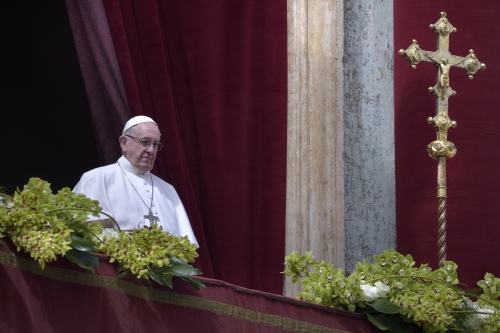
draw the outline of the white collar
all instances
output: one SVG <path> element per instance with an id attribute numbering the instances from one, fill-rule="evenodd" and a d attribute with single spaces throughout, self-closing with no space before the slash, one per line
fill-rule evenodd
<path id="1" fill-rule="evenodd" d="M 141 171 L 140 169 L 136 168 L 132 165 L 128 159 L 127 159 L 122 155 L 118 160 L 117 162 L 121 167 L 124 170 L 138 176 L 148 176 L 150 172 L 149 171 L 145 172 Z"/>

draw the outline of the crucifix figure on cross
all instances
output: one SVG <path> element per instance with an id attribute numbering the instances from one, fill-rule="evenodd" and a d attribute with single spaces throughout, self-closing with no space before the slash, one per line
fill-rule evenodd
<path id="1" fill-rule="evenodd" d="M 438 66 L 439 64 L 439 69 L 438 92 L 443 99 L 445 95 L 449 87 L 450 87 L 449 82 L 449 75 L 450 67 L 454 64 L 449 64 L 447 59 L 446 58 L 442 58 L 441 62 L 437 62 Z"/>
<path id="2" fill-rule="evenodd" d="M 448 98 L 457 94 L 452 89 L 450 85 L 450 76 L 449 74 L 451 67 L 463 68 L 471 80 L 474 74 L 480 69 L 484 70 L 487 66 L 483 63 L 480 63 L 472 49 L 467 56 L 463 57 L 452 55 L 449 50 L 449 35 L 457 30 L 448 20 L 445 12 L 440 12 L 440 18 L 435 24 L 431 24 L 430 28 L 434 30 L 438 37 L 438 50 L 433 52 L 420 49 L 416 40 L 405 50 L 399 50 L 399 55 L 404 56 L 411 63 L 413 70 L 421 61 L 434 63 L 438 70 L 436 84 L 432 87 L 427 89 L 436 96 L 436 115 L 427 119 L 428 123 L 433 125 L 436 131 L 437 139 L 427 146 L 427 151 L 431 157 L 438 160 L 438 183 L 437 187 L 438 209 L 438 257 L 439 267 L 443 266 L 446 258 L 446 159 L 455 156 L 457 150 L 454 144 L 447 140 L 448 128 L 457 126 L 456 121 L 451 121 L 448 115 Z"/>

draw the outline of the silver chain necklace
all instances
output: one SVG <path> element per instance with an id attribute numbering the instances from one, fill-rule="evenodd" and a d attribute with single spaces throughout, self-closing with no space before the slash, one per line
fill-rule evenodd
<path id="1" fill-rule="evenodd" d="M 150 173 L 151 184 L 152 188 L 151 203 L 149 207 L 148 206 L 144 200 L 130 180 L 121 166 L 119 162 L 117 162 L 123 174 L 137 194 L 148 210 L 148 215 L 144 215 L 144 219 L 148 219 L 151 226 L 155 224 L 159 221 L 159 217 L 154 215 L 153 215 L 152 211 L 154 192 L 154 185 L 152 177 Z"/>

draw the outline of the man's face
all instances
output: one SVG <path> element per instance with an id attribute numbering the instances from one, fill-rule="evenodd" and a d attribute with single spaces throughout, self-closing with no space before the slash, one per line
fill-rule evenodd
<path id="1" fill-rule="evenodd" d="M 121 136 L 119 139 L 124 157 L 135 167 L 144 172 L 150 171 L 153 167 L 156 156 L 157 150 L 154 149 L 152 144 L 147 148 L 142 147 L 135 139 L 125 136 Z M 128 135 L 141 139 L 148 140 L 155 142 L 160 141 L 161 135 L 159 129 L 154 123 L 146 122 L 137 125 L 131 128 L 131 130 Z"/>

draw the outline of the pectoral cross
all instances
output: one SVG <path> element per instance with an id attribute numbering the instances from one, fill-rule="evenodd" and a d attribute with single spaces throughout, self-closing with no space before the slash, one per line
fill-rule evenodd
<path id="1" fill-rule="evenodd" d="M 144 218 L 149 220 L 150 226 L 152 226 L 156 224 L 159 220 L 159 218 L 158 216 L 154 216 L 151 210 L 150 209 L 148 215 L 144 215 Z"/>
<path id="2" fill-rule="evenodd" d="M 457 93 L 451 89 L 449 72 L 452 67 L 458 67 L 464 69 L 471 80 L 474 74 L 480 69 L 484 70 L 487 66 L 483 63 L 480 63 L 472 49 L 466 57 L 461 57 L 453 55 L 449 52 L 449 35 L 453 32 L 457 31 L 448 20 L 445 12 L 440 12 L 440 18 L 435 24 L 431 24 L 430 28 L 434 30 L 438 36 L 438 50 L 434 52 L 421 50 L 416 40 L 405 50 L 401 49 L 398 53 L 403 56 L 412 64 L 413 70 L 420 61 L 431 62 L 437 67 L 437 80 L 436 85 L 427 89 L 436 96 L 436 116 L 427 118 L 428 123 L 433 125 L 436 130 L 437 136 L 437 140 L 430 143 L 427 147 L 427 151 L 431 157 L 438 160 L 437 194 L 438 202 L 438 262 L 440 267 L 443 267 L 446 256 L 446 159 L 455 156 L 457 150 L 454 144 L 447 140 L 447 133 L 449 128 L 457 126 L 456 122 L 451 120 L 448 115 L 448 99 Z"/>

